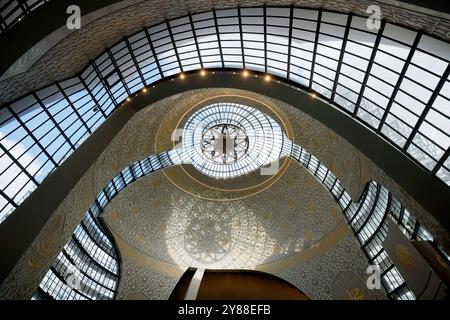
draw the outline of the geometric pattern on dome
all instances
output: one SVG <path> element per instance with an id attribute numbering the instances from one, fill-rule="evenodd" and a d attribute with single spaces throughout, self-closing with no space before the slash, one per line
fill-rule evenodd
<path id="1" fill-rule="evenodd" d="M 368 184 L 361 200 L 357 203 L 353 201 L 337 177 L 313 155 L 301 147 L 287 140 L 282 133 L 281 147 L 277 150 L 281 156 L 288 156 L 298 162 L 321 182 L 326 189 L 332 194 L 354 232 L 363 249 L 371 261 L 382 266 L 382 283 L 389 296 L 394 299 L 415 299 L 414 295 L 408 287 L 397 268 L 389 260 L 381 244 L 387 232 L 386 225 L 387 216 L 392 216 L 396 223 L 401 224 L 397 217 L 412 216 L 402 204 L 391 195 L 387 189 L 373 181 Z M 211 268 L 227 262 L 233 263 L 233 258 L 240 257 L 241 252 L 228 243 L 229 234 L 234 231 L 219 220 L 211 219 L 202 220 L 192 219 L 190 226 L 196 230 L 211 230 L 202 234 L 182 237 L 178 230 L 173 230 L 171 239 L 178 243 L 183 242 L 183 250 L 175 257 L 178 264 L 194 266 L 207 264 Z M 198 140 L 183 141 L 183 146 L 167 152 L 151 155 L 126 167 L 113 178 L 99 194 L 87 213 L 97 218 L 120 192 L 135 181 L 156 171 L 191 161 L 185 148 L 191 144 L 191 151 L 202 154 L 202 139 L 205 135 L 200 135 Z M 51 278 L 45 278 L 33 298 L 65 298 L 69 295 L 75 295 L 74 299 L 105 299 L 110 298 L 102 292 L 102 296 L 91 296 L 89 286 L 81 287 L 87 289 L 81 292 L 61 282 L 55 288 Z M 193 114 L 186 124 L 187 129 L 196 118 L 212 112 L 213 108 L 226 108 L 233 111 L 251 111 L 254 116 L 267 116 L 260 112 L 247 106 L 229 103 L 218 103 L 206 107 Z M 404 230 L 411 239 L 430 240 L 434 238 L 414 220 L 413 225 Z M 212 128 L 221 128 L 225 133 L 230 120 L 221 118 L 210 124 L 199 131 L 205 133 Z M 256 251 L 246 258 L 249 266 L 261 263 L 259 259 L 270 251 Z M 248 150 L 244 156 L 226 163 L 220 162 L 216 165 L 227 166 L 231 170 L 233 165 L 246 158 L 251 149 L 251 133 L 248 137 Z M 57 267 L 65 269 L 70 262 L 56 260 L 49 272 L 51 276 Z M 203 241 L 213 242 L 213 247 L 219 249 L 206 253 Z M 51 285 L 53 294 L 46 296 L 41 295 Z M 109 270 L 117 277 L 117 268 Z M 110 285 L 115 289 L 117 282 L 113 281 Z M 236 124 L 233 129 L 242 127 Z M 417 234 L 413 231 L 419 226 Z M 226 218 L 220 214 L 216 217 Z M 113 262 L 109 267 L 116 266 Z M 177 225 L 172 222 L 168 225 Z M 73 237 L 77 237 L 76 231 Z M 210 159 L 212 163 L 216 160 Z"/>

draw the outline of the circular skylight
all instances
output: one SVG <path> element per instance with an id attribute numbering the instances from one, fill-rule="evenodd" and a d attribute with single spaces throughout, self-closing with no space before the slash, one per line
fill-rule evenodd
<path id="1" fill-rule="evenodd" d="M 183 133 L 183 147 L 177 151 L 185 163 L 190 163 L 198 170 L 205 175 L 217 178 L 232 178 L 252 172 L 277 160 L 282 157 L 283 143 L 288 141 L 278 123 L 269 116 L 254 108 L 245 105 L 234 103 L 214 103 L 197 111 L 188 118 Z"/>

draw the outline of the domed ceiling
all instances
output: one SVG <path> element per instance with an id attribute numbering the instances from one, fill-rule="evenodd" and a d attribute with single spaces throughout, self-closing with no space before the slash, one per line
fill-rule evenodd
<path id="1" fill-rule="evenodd" d="M 119 289 L 119 298 L 142 287 L 138 279 L 143 275 L 136 268 L 173 278 L 188 267 L 211 269 L 252 269 L 268 271 L 277 274 L 298 286 L 313 298 L 331 298 L 334 278 L 341 270 L 352 270 L 352 275 L 361 280 L 368 264 L 357 242 L 346 225 L 342 212 L 330 193 L 302 166 L 288 158 L 282 158 L 273 174 L 263 174 L 258 170 L 228 179 L 219 179 L 204 174 L 189 164 L 171 167 L 144 177 L 127 187 L 106 208 L 103 217 L 115 240 L 123 260 L 123 287 Z M 209 106 L 222 102 L 254 108 L 274 120 L 291 141 L 312 147 L 328 162 L 332 159 L 329 147 L 330 132 L 322 127 L 316 127 L 314 121 L 292 107 L 250 92 L 227 89 L 206 89 L 188 92 L 151 105 L 136 115 L 112 142 L 96 163 L 93 181 L 95 189 L 105 184 L 105 180 L 124 166 L 147 155 L 174 149 L 180 142 L 180 133 L 176 130 L 184 127 L 188 120 Z M 343 172 L 346 165 L 351 164 L 356 168 L 360 167 L 358 153 L 349 147 L 348 152 L 333 160 L 333 169 Z M 353 193 L 357 194 L 364 178 L 359 170 L 347 173 L 344 177 Z M 310 272 L 299 279 L 297 269 L 318 268 L 325 277 L 321 286 L 317 284 L 318 272 Z M 157 292 L 156 288 L 141 288 L 142 292 Z"/>

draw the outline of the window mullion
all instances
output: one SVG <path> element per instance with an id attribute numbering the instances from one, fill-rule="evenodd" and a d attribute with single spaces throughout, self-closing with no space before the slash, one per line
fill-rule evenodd
<path id="1" fill-rule="evenodd" d="M 358 98 L 355 104 L 355 108 L 353 113 L 356 117 L 358 111 L 367 82 L 374 62 L 375 58 L 384 30 L 386 22 L 384 19 L 381 23 L 380 28 L 378 31 L 376 39 L 374 45 L 366 72 L 362 83 L 361 82 L 361 87 L 360 92 L 358 96 Z"/>
<path id="2" fill-rule="evenodd" d="M 450 64 L 449 62 L 446 69 L 434 91 L 423 111 L 412 131 L 409 137 L 402 150 L 406 153 L 408 148 L 426 117 L 431 108 L 439 94 L 440 91 L 446 82 L 448 77 L 450 76 Z"/>
<path id="3" fill-rule="evenodd" d="M 335 97 L 338 81 L 340 75 L 340 71 L 342 66 L 344 56 L 348 38 L 351 27 L 352 17 L 353 17 L 352 13 L 349 13 L 347 20 L 347 22 L 344 35 L 343 37 L 343 41 L 337 67 L 333 86 L 330 99 L 333 103 Z"/>
<path id="4" fill-rule="evenodd" d="M 414 54 L 421 37 L 421 33 L 417 33 L 408 55 L 395 86 L 388 103 L 384 112 L 382 118 L 378 127 L 377 132 L 380 133 L 389 112 L 391 108 L 398 91 L 399 91 L 401 85 L 405 76 L 407 70 Z"/>

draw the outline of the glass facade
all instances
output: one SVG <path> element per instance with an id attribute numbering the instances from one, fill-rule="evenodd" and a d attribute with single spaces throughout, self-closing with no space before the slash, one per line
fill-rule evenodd
<path id="1" fill-rule="evenodd" d="M 6 31 L 14 26 L 17 22 L 21 21 L 24 17 L 28 15 L 34 10 L 50 0 L 0 0 L 0 34 Z"/>
<path id="2" fill-rule="evenodd" d="M 114 299 L 117 289 L 119 277 L 119 259 L 114 246 L 102 225 L 97 219 L 100 211 L 95 207 L 91 207 L 80 224 L 77 227 L 71 238 L 57 257 L 52 266 L 46 274 L 32 298 L 34 300 L 50 299 L 63 300 L 109 300 Z"/>
<path id="3" fill-rule="evenodd" d="M 71 238 L 59 254 L 32 297 L 33 300 L 53 299 L 60 300 L 109 300 L 114 299 L 116 293 L 120 275 L 119 270 L 119 259 L 114 245 L 109 235 L 98 218 L 109 203 L 126 187 L 138 179 L 160 169 L 174 165 L 167 151 L 136 162 L 119 172 L 100 193 L 89 209 L 81 223 L 76 228 Z"/>
<path id="4" fill-rule="evenodd" d="M 386 218 L 395 214 L 407 211 L 392 195 L 388 190 L 373 181 L 368 184 L 359 202 L 353 202 L 337 177 L 319 161 L 316 157 L 297 145 L 293 145 L 291 157 L 295 159 L 301 164 L 322 183 L 327 190 L 330 191 L 342 210 L 345 217 L 352 229 L 368 259 L 370 264 L 379 266 L 381 271 L 382 279 L 382 284 L 386 292 L 391 299 L 400 300 L 411 300 L 416 299 L 414 295 L 408 288 L 406 283 L 382 247 L 382 243 L 386 237 L 388 231 Z M 428 236 L 425 240 L 433 240 L 430 234 L 414 220 L 415 228 L 420 226 Z M 402 228 L 398 220 L 394 220 Z M 407 234 L 412 239 L 412 234 Z"/>
<path id="5" fill-rule="evenodd" d="M 370 127 L 432 174 L 450 186 L 450 113 L 450 44 L 414 31 L 383 22 L 378 30 L 368 29 L 365 18 L 353 15 L 292 7 L 253 7 L 210 11 L 175 19 L 140 31 L 113 46 L 89 64 L 81 74 L 49 86 L 7 105 L 0 110 L 0 221 L 4 219 L 56 168 L 129 96 L 146 86 L 181 72 L 203 69 L 238 68 L 270 73 L 300 88 L 316 91 L 320 96 Z"/>
<path id="6" fill-rule="evenodd" d="M 295 159 L 320 181 L 328 191 L 330 191 L 342 210 L 347 221 L 351 227 L 370 263 L 380 266 L 383 286 L 391 299 L 400 300 L 412 300 L 416 298 L 408 288 L 406 283 L 383 248 L 382 243 L 386 238 L 388 231 L 387 219 L 391 219 L 410 240 L 425 241 L 432 241 L 444 259 L 450 261 L 448 255 L 435 241 L 433 237 L 397 199 L 384 187 L 374 181 L 368 183 L 359 201 L 353 202 L 337 177 L 319 161 L 316 157 L 297 145 L 293 145 L 291 157 Z"/>
<path id="7" fill-rule="evenodd" d="M 80 76 L 55 84 L 11 104 L 1 110 L 0 120 L 1 160 L 4 164 L 0 197 L 1 214 L 4 218 L 10 212 L 93 131 L 99 126 L 126 97 L 158 80 L 180 72 L 204 68 L 244 68 L 271 73 L 316 91 L 372 127 L 447 183 L 448 164 L 446 160 L 448 147 L 445 125 L 448 121 L 445 108 L 450 105 L 450 92 L 448 60 L 449 45 L 425 35 L 384 23 L 378 31 L 368 30 L 362 17 L 296 8 L 262 7 L 214 11 L 181 18 L 143 30 L 110 48 L 85 69 Z M 415 82 L 420 77 L 426 77 L 426 87 Z"/>
<path id="8" fill-rule="evenodd" d="M 1 107 L 0 112 L 0 223 L 22 203 L 39 185 L 52 172 L 129 97 L 143 88 L 179 73 L 205 69 L 244 69 L 271 74 L 293 86 L 317 93 L 322 98 L 373 130 L 431 174 L 450 186 L 450 43 L 383 21 L 379 29 L 369 29 L 364 18 L 355 15 L 294 7 L 273 7 L 265 6 L 208 11 L 175 19 L 143 29 L 109 48 L 92 62 L 79 74 L 69 79 L 57 82 Z M 137 162 L 121 171 L 102 191 L 46 275 L 34 298 L 75 299 L 114 299 L 119 277 L 118 256 L 98 218 L 108 203 L 125 187 L 140 177 L 176 163 L 167 152 Z M 300 147 L 292 145 L 291 155 L 313 174 L 335 197 L 370 262 L 381 265 L 384 287 L 392 299 L 414 299 L 413 295 L 381 245 L 387 233 L 387 217 L 395 222 L 410 239 L 433 240 L 432 236 L 384 187 L 373 181 L 369 183 L 359 202 L 354 203 L 337 178 L 313 156 Z M 7 1 L 0 1 L 0 32 L 3 32 L 46 1 Z M 70 283 L 74 271 L 81 283 Z"/>

